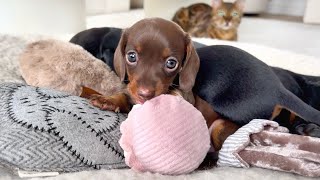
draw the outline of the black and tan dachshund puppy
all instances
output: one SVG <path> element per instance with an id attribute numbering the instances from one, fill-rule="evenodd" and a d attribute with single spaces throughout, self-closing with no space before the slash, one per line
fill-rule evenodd
<path id="1" fill-rule="evenodd" d="M 267 65 L 248 53 L 237 48 L 229 46 L 208 46 L 198 43 L 194 43 L 201 62 L 200 68 L 193 91 L 212 106 L 216 112 L 225 118 L 230 119 L 240 126 L 255 118 L 264 118 L 269 119 L 275 105 L 282 105 L 292 110 L 308 122 L 299 119 L 293 128 L 290 129 L 292 133 L 304 134 L 304 131 L 310 131 L 307 133 L 320 138 L 319 126 L 320 122 L 319 113 L 316 109 L 320 110 L 320 77 L 301 75 L 281 68 L 271 67 Z M 71 42 L 82 46 L 96 57 L 103 60 L 108 59 L 106 62 L 113 70 L 113 54 L 116 48 L 121 35 L 121 30 L 118 29 L 110 34 L 109 28 L 95 28 L 81 32 L 71 39 Z M 106 58 L 102 55 L 104 51 L 102 47 L 113 50 L 112 56 Z M 86 44 L 92 44 L 93 40 L 98 48 L 94 49 Z"/>

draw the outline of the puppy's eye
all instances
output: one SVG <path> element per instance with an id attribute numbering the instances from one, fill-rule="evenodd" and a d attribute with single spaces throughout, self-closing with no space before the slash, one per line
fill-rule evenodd
<path id="1" fill-rule="evenodd" d="M 175 58 L 171 57 L 167 59 L 165 65 L 166 69 L 169 71 L 174 71 L 178 66 L 178 62 Z"/>
<path id="2" fill-rule="evenodd" d="M 129 51 L 127 54 L 126 58 L 128 63 L 131 64 L 136 64 L 138 59 L 137 54 L 135 51 Z"/>

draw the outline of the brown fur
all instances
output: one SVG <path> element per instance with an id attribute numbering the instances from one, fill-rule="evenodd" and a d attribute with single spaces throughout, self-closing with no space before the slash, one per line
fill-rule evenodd
<path id="1" fill-rule="evenodd" d="M 81 91 L 80 97 L 87 98 L 91 98 L 91 97 L 93 94 L 100 95 L 102 94 L 98 92 L 97 91 L 87 87 L 83 86 L 82 89 L 82 93 Z"/>
<path id="2" fill-rule="evenodd" d="M 225 40 L 229 40 L 236 41 L 238 37 L 237 32 L 239 24 L 240 24 L 244 6 L 244 0 L 238 0 L 234 3 L 223 3 L 222 0 L 212 0 L 212 6 L 202 3 L 194 4 L 185 8 L 182 8 L 177 11 L 172 20 L 182 27 L 182 28 L 192 36 L 197 37 L 206 37 Z"/>
<path id="3" fill-rule="evenodd" d="M 29 85 L 40 87 L 45 87 L 67 92 L 76 95 L 80 95 L 83 86 L 89 87 L 105 95 L 110 95 L 122 91 L 124 87 L 119 78 L 111 69 L 102 62 L 94 57 L 79 46 L 66 42 L 55 40 L 42 40 L 30 44 L 21 55 L 19 61 L 22 76 Z"/>
<path id="4" fill-rule="evenodd" d="M 210 133 L 212 143 L 215 150 L 215 151 L 219 151 L 221 148 L 224 142 L 229 136 L 237 131 L 240 127 L 232 122 L 224 119 L 218 119 L 214 121 L 212 125 L 213 127 L 211 134 Z"/>

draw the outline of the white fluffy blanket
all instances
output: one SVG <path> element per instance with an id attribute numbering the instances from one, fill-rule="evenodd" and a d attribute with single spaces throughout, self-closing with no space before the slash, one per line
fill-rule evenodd
<path id="1" fill-rule="evenodd" d="M 277 179 L 309 179 L 304 177 L 292 174 L 257 168 L 244 169 L 240 168 L 220 167 L 207 170 L 197 171 L 190 174 L 178 176 L 164 176 L 159 174 L 143 173 L 136 173 L 129 169 L 111 170 L 87 171 L 75 173 L 64 174 L 54 177 L 50 177 L 47 179 L 68 180 L 74 180 L 72 179 L 82 180 L 95 179 L 93 180 L 112 179 L 116 180 L 123 179 L 197 179 L 201 180 L 206 179 L 224 179 L 222 180 L 233 179 L 241 180 L 248 179 L 268 179 L 272 180 Z M 197 41 L 206 44 L 226 44 L 235 46 L 245 50 L 267 63 L 269 65 L 281 67 L 300 73 L 312 75 L 320 75 L 320 59 L 271 48 L 257 45 L 222 41 L 207 39 L 194 39 Z M 17 65 L 17 57 L 24 47 L 27 42 L 31 42 L 31 40 L 16 38 L 3 35 L 0 35 L 0 82 L 6 81 L 17 82 L 23 82 Z M 3 169 L 0 169 L 0 179 L 16 179 L 18 177 L 11 174 L 7 171 Z"/>

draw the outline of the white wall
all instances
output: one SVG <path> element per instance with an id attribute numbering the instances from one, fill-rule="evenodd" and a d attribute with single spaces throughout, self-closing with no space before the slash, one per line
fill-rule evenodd
<path id="1" fill-rule="evenodd" d="M 84 0 L 0 0 L 0 32 L 3 33 L 26 34 L 26 33 L 49 34 L 62 34 L 73 33 L 78 32 L 85 29 L 85 5 Z"/>
<path id="2" fill-rule="evenodd" d="M 270 0 L 267 10 L 268 13 L 275 14 L 280 14 L 298 16 L 303 16 L 305 11 L 306 3 L 307 0 Z"/>
<path id="3" fill-rule="evenodd" d="M 320 24 L 320 0 L 308 0 L 305 13 L 304 20 L 305 23 L 316 23 Z"/>
<path id="4" fill-rule="evenodd" d="M 130 9 L 130 0 L 85 0 L 86 2 L 86 11 L 88 15 L 92 15 L 99 14 L 116 12 L 127 11 Z"/>
<path id="5" fill-rule="evenodd" d="M 159 17 L 164 18 L 170 20 L 174 15 L 176 11 L 182 7 L 185 7 L 198 2 L 202 2 L 206 3 L 211 4 L 211 0 L 144 0 L 144 8 L 146 17 Z"/>

